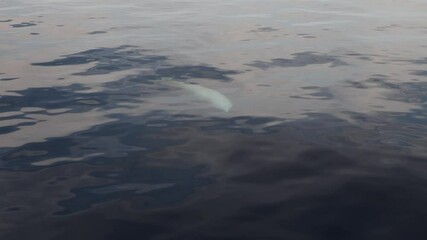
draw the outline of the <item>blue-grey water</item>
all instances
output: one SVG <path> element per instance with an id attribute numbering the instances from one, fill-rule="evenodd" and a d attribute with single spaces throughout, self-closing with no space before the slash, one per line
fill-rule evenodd
<path id="1" fill-rule="evenodd" d="M 273 239 L 294 240 L 426 240 L 427 233 L 427 2 L 423 0 L 227 0 L 0 0 L 0 240 L 114 240 L 131 239 L 176 240 L 185 239 L 220 240 Z"/>

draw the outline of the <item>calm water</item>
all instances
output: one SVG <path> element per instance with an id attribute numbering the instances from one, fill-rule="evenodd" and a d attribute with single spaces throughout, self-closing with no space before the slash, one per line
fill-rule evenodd
<path id="1" fill-rule="evenodd" d="M 315 1 L 287 0 L 164 0 L 0 0 L 0 239 L 11 240 L 100 240 L 149 239 L 160 240 L 223 239 L 374 240 L 427 239 L 427 2 L 423 0 L 319 0 Z"/>

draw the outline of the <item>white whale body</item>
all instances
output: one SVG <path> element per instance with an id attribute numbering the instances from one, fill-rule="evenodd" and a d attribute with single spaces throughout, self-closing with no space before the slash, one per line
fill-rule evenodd
<path id="1" fill-rule="evenodd" d="M 221 93 L 213 89 L 208 88 L 200 85 L 193 84 L 189 84 L 172 80 L 168 80 L 164 82 L 168 85 L 183 89 L 187 91 L 199 99 L 207 102 L 211 105 L 216 108 L 225 111 L 223 112 L 227 112 L 231 109 L 232 105 L 231 101 L 224 95 Z"/>

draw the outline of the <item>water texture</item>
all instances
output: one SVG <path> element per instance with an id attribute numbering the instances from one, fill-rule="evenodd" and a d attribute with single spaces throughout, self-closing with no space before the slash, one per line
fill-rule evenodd
<path id="1" fill-rule="evenodd" d="M 0 6 L 0 239 L 15 240 L 104 240 L 139 239 L 169 240 L 190 239 L 225 239 L 374 240 L 427 239 L 427 43 L 427 3 L 423 0 L 285 1 L 267 0 L 194 1 L 114 0 L 2 0 Z"/>

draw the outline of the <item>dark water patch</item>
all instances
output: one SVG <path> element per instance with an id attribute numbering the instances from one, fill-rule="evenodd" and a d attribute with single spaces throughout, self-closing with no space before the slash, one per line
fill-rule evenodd
<path id="1" fill-rule="evenodd" d="M 393 234 L 400 234 L 396 239 L 401 239 L 406 234 L 416 237 L 415 229 L 423 232 L 421 222 L 425 220 L 426 209 L 422 207 L 422 203 L 426 197 L 424 187 L 426 183 L 416 168 L 405 163 L 394 165 L 383 165 L 377 158 L 388 158 L 403 159 L 423 168 L 427 167 L 422 158 L 415 158 L 375 153 L 362 152 L 352 155 L 348 152 L 340 153 L 330 149 L 311 149 L 302 152 L 294 159 L 285 159 L 280 163 L 269 163 L 265 167 L 247 174 L 232 178 L 232 180 L 250 184 L 264 184 L 268 186 L 272 184 L 279 184 L 285 196 L 289 192 L 285 200 L 261 203 L 242 209 L 230 220 L 228 224 L 236 224 L 236 220 L 245 224 L 252 222 L 259 225 L 265 222 L 269 224 L 278 224 L 285 229 L 302 233 L 311 239 L 358 239 L 393 238 Z M 420 212 L 408 205 L 409 201 L 419 207 Z M 399 228 L 399 221 L 405 219 L 403 225 Z M 317 185 L 321 189 L 311 188 L 312 184 Z M 295 192 L 294 184 L 300 189 Z M 271 195 L 270 199 L 276 198 Z"/>
<path id="2" fill-rule="evenodd" d="M 272 32 L 279 31 L 279 29 L 277 29 L 269 27 L 262 27 L 258 28 L 254 30 L 250 31 L 253 32 Z"/>
<path id="3" fill-rule="evenodd" d="M 418 71 L 414 71 L 410 74 L 414 75 L 419 76 L 427 76 L 427 71 L 425 70 L 416 70 Z"/>
<path id="4" fill-rule="evenodd" d="M 304 33 L 299 33 L 301 34 L 297 34 L 297 35 L 302 37 L 305 38 L 315 38 L 317 37 L 310 34 Z"/>
<path id="5" fill-rule="evenodd" d="M 336 56 L 324 54 L 319 54 L 312 52 L 302 52 L 300 53 L 295 53 L 291 55 L 295 56 L 291 59 L 285 59 L 281 58 L 273 59 L 269 62 L 261 61 L 256 61 L 247 65 L 258 68 L 265 69 L 276 67 L 303 67 L 315 64 L 330 64 L 331 67 L 334 67 L 348 65 L 347 63 L 341 60 Z"/>
<path id="6" fill-rule="evenodd" d="M 329 100 L 334 99 L 334 95 L 326 88 L 320 88 L 316 87 L 314 88 L 304 88 L 302 89 L 309 90 L 315 90 L 317 91 L 313 92 L 307 94 L 290 96 L 291 98 L 308 99 L 327 100 Z"/>
<path id="7" fill-rule="evenodd" d="M 46 142 L 38 143 L 30 143 L 2 154 L 1 157 L 2 160 L 1 165 L 1 169 L 6 169 L 24 171 L 30 171 L 39 170 L 41 167 L 34 166 L 30 163 L 35 162 L 49 158 L 54 158 L 62 156 L 67 156 L 71 154 L 71 148 L 76 144 L 74 139 L 66 138 L 59 138 L 55 139 L 49 140 L 47 145 Z"/>
<path id="8" fill-rule="evenodd" d="M 382 78 L 386 78 L 390 77 L 390 76 L 382 74 L 373 74 L 372 77 Z"/>
<path id="9" fill-rule="evenodd" d="M 279 214 L 283 207 L 283 203 L 279 202 L 275 202 L 271 203 L 266 203 L 248 207 L 239 210 L 239 211 L 231 220 L 235 221 L 244 222 L 255 222 L 274 216 Z"/>
<path id="10" fill-rule="evenodd" d="M 4 20 L 0 20 L 0 23 L 5 23 L 13 21 L 12 19 L 8 19 Z"/>
<path id="11" fill-rule="evenodd" d="M 122 103 L 136 103 L 140 104 L 144 102 L 144 97 L 151 96 L 169 90 L 165 86 L 152 84 L 156 81 L 160 80 L 164 77 L 173 77 L 177 79 L 183 79 L 195 77 L 201 77 L 218 79 L 223 80 L 229 79 L 224 73 L 231 73 L 231 71 L 222 70 L 214 68 L 202 66 L 190 66 L 186 67 L 175 67 L 165 68 L 154 72 L 142 73 L 134 75 L 130 75 L 112 82 L 104 83 L 103 86 L 105 90 L 100 92 L 88 93 L 81 92 L 89 89 L 79 84 L 74 84 L 69 86 L 50 88 L 31 88 L 15 92 L 19 96 L 3 96 L 0 100 L 4 111 L 18 111 L 23 107 L 37 107 L 46 109 L 71 108 L 70 112 L 86 112 L 98 108 L 104 109 L 123 108 Z M 91 61 L 85 58 L 80 58 L 76 59 L 73 57 L 63 61 L 61 59 L 60 64 L 74 64 Z M 99 70 L 87 70 L 92 73 L 94 71 L 99 73 Z"/>
<path id="12" fill-rule="evenodd" d="M 57 66 L 78 65 L 96 62 L 96 66 L 88 69 L 84 72 L 76 73 L 73 75 L 85 75 L 108 74 L 114 72 L 138 68 L 146 65 L 146 67 L 151 66 L 150 64 L 154 64 L 167 59 L 166 57 L 160 56 L 142 55 L 143 50 L 135 49 L 130 46 L 122 46 L 115 48 L 101 48 L 89 50 L 74 54 L 67 55 L 60 59 L 58 59 L 48 62 L 36 63 L 32 63 L 32 65 L 50 67 Z"/>
<path id="13" fill-rule="evenodd" d="M 419 65 L 422 65 L 427 64 L 427 57 L 422 58 L 413 60 L 406 60 L 403 62 L 407 62 Z M 401 59 L 400 61 L 402 61 Z"/>
<path id="14" fill-rule="evenodd" d="M 369 87 L 365 84 L 363 82 L 355 81 L 347 81 L 347 83 L 348 83 L 350 87 L 354 88 L 363 89 L 367 89 L 371 87 Z"/>
<path id="15" fill-rule="evenodd" d="M 396 101 L 414 103 L 418 103 L 421 105 L 427 103 L 427 83 L 423 82 L 404 82 L 402 83 L 390 82 L 384 79 L 371 78 L 366 81 L 371 84 L 370 87 L 386 88 L 394 90 L 394 92 L 386 95 L 385 98 Z M 372 87 L 372 83 L 376 84 Z"/>
<path id="16" fill-rule="evenodd" d="M 196 167 L 189 169 L 181 169 L 162 167 L 137 167 L 122 173 L 125 179 L 119 179 L 121 184 L 113 184 L 104 186 L 89 187 L 70 190 L 76 196 L 74 197 L 57 203 L 65 209 L 54 214 L 63 215 L 78 212 L 88 209 L 93 205 L 118 199 L 125 200 L 126 198 L 143 196 L 140 200 L 139 204 L 141 208 L 149 208 L 158 207 L 175 203 L 183 200 L 192 193 L 194 188 L 209 184 L 209 179 L 195 176 L 204 168 Z"/>
<path id="17" fill-rule="evenodd" d="M 413 191 L 406 189 L 396 182 L 378 183 L 371 183 L 372 179 L 366 178 L 365 180 L 351 181 L 339 188 L 333 193 L 326 196 L 310 196 L 305 199 L 301 199 L 290 204 L 283 204 L 283 208 L 292 211 L 291 209 L 302 209 L 296 218 L 288 218 L 280 219 L 282 226 L 295 231 L 308 233 L 317 239 L 373 239 L 377 238 L 400 239 L 405 235 L 417 238 L 419 233 L 413 233 L 415 229 L 421 230 L 421 222 L 426 220 L 425 212 L 419 212 L 413 209 L 406 203 L 413 202 L 413 196 L 408 197 L 409 192 L 414 193 Z M 416 190 L 418 193 L 416 204 L 420 204 L 420 200 L 424 198 L 422 191 Z M 402 225 L 399 223 L 401 219 L 406 219 Z M 407 184 L 413 181 L 406 179 Z M 349 219 L 348 216 L 354 216 Z"/>
<path id="18" fill-rule="evenodd" d="M 27 27 L 35 26 L 38 24 L 31 22 L 21 22 L 23 23 L 9 25 L 14 28 L 18 28 Z"/>
<path id="19" fill-rule="evenodd" d="M 5 212 L 15 212 L 21 210 L 21 208 L 19 207 L 11 207 L 6 209 L 5 208 Z"/>
<path id="20" fill-rule="evenodd" d="M 416 124 L 414 125 L 418 130 L 418 134 L 414 134 L 417 136 L 423 134 L 427 134 L 427 129 L 420 126 L 425 126 L 425 122 L 427 119 L 427 83 L 423 82 L 407 82 L 399 85 L 399 94 L 394 94 L 388 95 L 387 98 L 396 101 L 405 102 L 415 104 L 419 107 L 411 109 L 406 112 L 396 116 L 392 116 L 394 117 L 396 122 L 404 123 L 409 124 Z M 406 129 L 402 134 L 410 131 L 410 129 Z"/>
<path id="21" fill-rule="evenodd" d="M 14 77 L 10 78 L 0 78 L 0 81 L 10 81 L 15 80 L 20 78 Z"/>
<path id="22" fill-rule="evenodd" d="M 25 90 L 15 91 L 20 96 L 3 96 L 0 100 L 0 104 L 4 105 L 3 111 L 18 111 L 24 107 L 37 107 L 47 109 L 71 108 L 70 112 L 84 112 L 89 111 L 97 107 L 101 107 L 107 109 L 116 108 L 120 102 L 115 100 L 116 99 L 129 94 L 128 99 L 132 102 L 132 93 L 124 93 L 121 95 L 117 93 L 100 92 L 96 93 L 79 93 L 78 91 L 84 90 L 85 88 L 79 85 L 71 85 L 71 86 L 51 88 L 30 88 Z M 87 101 L 96 101 L 96 104 L 86 104 Z"/>
<path id="23" fill-rule="evenodd" d="M 347 87 L 349 87 L 361 89 L 382 88 L 397 90 L 403 88 L 401 87 L 405 85 L 405 83 L 399 84 L 394 81 L 389 77 L 381 75 L 372 75 L 370 78 L 357 81 L 358 80 L 349 80 L 345 81 Z"/>
<path id="24" fill-rule="evenodd" d="M 372 54 L 360 53 L 354 52 L 350 52 L 348 53 L 342 54 L 343 56 L 354 57 L 360 60 L 369 61 L 373 61 L 373 59 L 378 58 L 385 58 L 387 57 L 382 55 L 376 54 Z"/>
<path id="25" fill-rule="evenodd" d="M 370 91 L 375 88 L 391 90 L 381 98 L 386 100 L 407 103 L 411 103 L 413 107 L 404 112 L 396 113 L 388 112 L 379 110 L 379 114 L 386 119 L 393 119 L 393 122 L 403 124 L 403 123 L 419 125 L 417 124 L 425 125 L 425 121 L 427 118 L 427 83 L 423 82 L 398 82 L 386 76 L 378 75 L 375 77 L 373 76 L 365 80 L 357 81 L 346 81 L 346 87 L 357 88 L 357 89 Z M 423 133 L 423 132 L 427 133 L 427 129 L 419 129 L 411 137 L 407 138 L 408 140 Z M 399 135 L 403 136 L 405 133 L 412 132 L 408 129 L 402 130 Z M 359 124 L 363 124 L 367 119 L 363 117 L 363 119 Z M 382 106 L 376 106 L 381 110 Z M 358 115 L 360 118 L 361 114 L 355 114 L 354 116 Z"/>
<path id="26" fill-rule="evenodd" d="M 313 149 L 301 154 L 294 161 L 290 161 L 285 159 L 279 163 L 259 169 L 253 172 L 234 177 L 230 180 L 242 183 L 263 184 L 275 184 L 281 181 L 291 180 L 299 178 L 303 179 L 322 174 L 332 174 L 328 170 L 335 171 L 339 168 L 348 167 L 352 161 L 346 156 L 327 149 Z"/>
<path id="27" fill-rule="evenodd" d="M 92 237 L 95 239 L 116 240 L 123 239 L 138 239 L 141 235 L 149 239 L 158 235 L 160 235 L 171 231 L 171 226 L 167 227 L 163 225 L 159 224 L 150 224 L 138 223 L 126 220 L 102 219 L 95 220 L 99 228 L 111 229 L 107 232 L 97 233 L 92 233 Z M 73 231 L 66 231 L 60 234 L 61 235 L 54 239 L 68 239 L 68 236 L 74 236 L 80 239 L 85 237 L 87 233 L 93 232 L 93 226 L 88 227 L 74 226 L 70 228 L 76 230 L 73 235 Z"/>
<path id="28" fill-rule="evenodd" d="M 158 223 L 154 223 L 148 219 L 137 221 L 133 221 L 129 219 L 110 219 L 106 218 L 100 214 L 90 214 L 88 215 L 80 215 L 72 217 L 73 221 L 67 222 L 58 219 L 56 226 L 58 230 L 44 232 L 39 230 L 41 226 L 27 226 L 29 231 L 22 231 L 18 233 L 5 235 L 7 239 L 13 240 L 33 238 L 38 239 L 44 239 L 57 240 L 62 239 L 66 240 L 79 239 L 85 240 L 94 239 L 112 240 L 129 239 L 138 239 L 142 236 L 146 239 L 151 239 L 169 233 L 176 228 L 159 222 Z M 94 231 L 94 229 L 103 229 L 103 231 Z M 35 231 L 37 234 L 33 235 Z"/>
<path id="29" fill-rule="evenodd" d="M 376 88 L 381 89 L 386 89 L 391 91 L 387 93 L 381 98 L 393 101 L 413 103 L 419 103 L 420 106 L 427 100 L 425 96 L 426 92 L 426 84 L 422 82 L 400 82 L 388 76 L 379 74 L 375 74 L 370 77 L 366 79 L 358 80 L 348 80 L 344 81 L 343 87 L 369 91 Z M 302 87 L 306 91 L 311 91 L 310 93 L 302 94 L 290 97 L 294 98 L 309 99 L 330 100 L 335 98 L 335 97 L 330 88 L 326 87 L 320 88 L 322 87 L 309 86 L 311 87 Z M 408 109 L 408 113 L 412 110 Z"/>
<path id="30" fill-rule="evenodd" d="M 66 177 L 57 177 L 57 178 L 47 183 L 51 185 L 57 184 L 61 184 L 63 180 L 64 181 L 69 179 Z"/>
<path id="31" fill-rule="evenodd" d="M 43 171 L 51 171 L 49 181 L 32 177 L 27 180 L 35 184 L 31 191 L 37 193 L 45 185 L 52 187 L 38 201 L 21 199 L 15 206 L 30 206 L 49 198 L 55 203 L 34 221 L 26 221 L 5 232 L 7 239 L 19 239 L 22 235 L 21 226 L 36 239 L 46 239 L 44 234 L 54 231 L 62 237 L 74 230 L 77 223 L 95 231 L 77 231 L 80 240 L 102 239 L 114 230 L 100 223 L 116 220 L 140 227 L 137 237 L 168 239 L 193 239 L 202 236 L 207 239 L 252 239 L 379 239 L 405 239 L 400 236 L 416 237 L 424 232 L 426 189 L 427 183 L 424 172 L 427 168 L 426 157 L 407 154 L 397 147 L 384 149 L 374 141 L 387 139 L 385 131 L 391 124 L 370 126 L 369 115 L 362 122 L 367 126 L 355 124 L 324 114 L 313 114 L 304 119 L 290 121 L 268 117 L 202 118 L 190 115 L 170 115 L 166 112 L 155 112 L 141 116 L 114 115 L 115 122 L 103 124 L 84 131 L 59 138 L 51 138 L 42 143 L 28 144 L 3 153 L 0 178 L 9 172 L 46 175 Z M 32 163 L 56 157 L 72 157 L 103 151 L 103 155 L 75 162 L 64 162 L 40 167 Z M 144 226 L 160 225 L 168 231 L 151 234 L 143 232 Z M 64 174 L 78 167 L 82 169 L 80 177 Z M 58 188 L 73 195 L 60 195 L 54 191 Z M 38 209 L 33 207 L 20 210 L 19 214 Z M 7 184 L 13 186 L 19 179 L 9 179 Z M 304 90 L 315 90 L 320 88 L 313 86 Z M 63 214 L 56 218 L 52 217 L 52 213 Z M 394 126 L 394 131 L 404 131 Z M 78 182 L 92 180 L 82 185 Z M 6 203 L 11 195 L 5 195 Z"/>
<path id="32" fill-rule="evenodd" d="M 30 35 L 41 35 L 38 33 L 30 33 Z"/>
<path id="33" fill-rule="evenodd" d="M 215 118 L 204 120 L 199 120 L 190 115 L 170 115 L 159 112 L 155 112 L 139 117 L 130 117 L 122 115 L 110 116 L 116 119 L 116 122 L 99 125 L 88 130 L 64 137 L 48 139 L 44 142 L 27 144 L 4 153 L 0 156 L 3 161 L 1 165 L 3 169 L 11 169 L 23 171 L 29 171 L 36 170 L 42 167 L 73 163 L 73 161 L 62 160 L 52 161 L 48 164 L 40 164 L 40 161 L 68 157 L 72 159 L 82 157 L 80 161 L 84 161 L 88 164 L 103 165 L 128 163 L 133 159 L 138 159 L 140 155 L 158 152 L 165 148 L 182 144 L 188 141 L 186 137 L 182 138 L 178 133 L 171 132 L 167 134 L 166 129 L 187 128 L 197 128 L 203 131 L 217 134 L 226 132 L 235 134 L 256 135 L 268 135 L 274 133 L 279 128 L 283 128 L 284 122 L 280 119 L 268 117 L 238 117 L 229 119 Z M 339 123 L 335 120 L 329 119 L 331 123 L 335 122 L 336 129 L 345 122 Z M 96 155 L 85 160 L 85 156 L 90 156 L 96 153 L 104 153 L 100 155 Z M 142 159 L 151 160 L 146 156 Z M 42 154 L 28 154 L 30 153 L 44 153 Z"/>
<path id="34" fill-rule="evenodd" d="M 285 121 L 279 118 L 271 117 L 259 117 L 243 116 L 239 116 L 241 117 L 236 117 L 228 119 L 218 118 L 213 118 L 207 121 L 206 122 L 207 126 L 203 126 L 203 130 L 215 131 L 234 132 L 245 134 L 268 134 L 274 132 L 274 125 L 279 125 Z M 271 126 L 269 124 L 271 123 L 275 123 Z"/>
<path id="35" fill-rule="evenodd" d="M 96 34 L 104 34 L 108 32 L 105 31 L 93 31 L 86 34 L 90 34 L 93 35 Z"/>
<path id="36" fill-rule="evenodd" d="M 395 28 L 399 28 L 403 27 L 395 24 L 391 24 L 391 25 L 380 26 L 373 28 L 377 31 L 387 31 L 391 30 Z"/>
<path id="37" fill-rule="evenodd" d="M 22 123 L 15 124 L 11 126 L 4 126 L 0 127 L 0 135 L 6 134 L 17 131 L 21 128 L 19 127 L 30 126 L 36 125 L 36 122 L 20 122 Z"/>
<path id="38" fill-rule="evenodd" d="M 151 29 L 155 27 L 144 25 L 135 25 L 137 26 L 133 26 L 117 27 L 113 27 L 109 29 L 111 30 L 121 30 L 136 29 Z"/>
<path id="39" fill-rule="evenodd" d="M 163 68 L 157 69 L 155 73 L 163 77 L 170 77 L 178 79 L 197 78 L 217 79 L 218 80 L 228 81 L 232 80 L 226 75 L 237 74 L 237 71 L 227 70 L 222 70 L 214 67 L 204 66 L 177 66 L 175 67 Z"/>
<path id="40" fill-rule="evenodd" d="M 158 55 L 149 55 L 147 50 L 141 50 L 131 46 L 121 46 L 116 48 L 101 48 L 89 50 L 74 54 L 67 55 L 62 58 L 47 62 L 35 63 L 31 65 L 48 67 L 74 65 L 78 65 L 96 62 L 95 66 L 90 68 L 83 72 L 73 74 L 83 76 L 87 75 L 108 74 L 114 72 L 135 69 L 150 69 L 152 72 L 128 77 L 141 78 L 153 76 L 159 79 L 163 77 L 170 77 L 178 79 L 197 78 L 204 78 L 222 80 L 226 81 L 231 80 L 227 75 L 240 73 L 239 72 L 230 70 L 224 70 L 203 65 L 195 66 L 174 66 L 166 62 L 169 57 Z"/>
<path id="41" fill-rule="evenodd" d="M 134 123 L 127 117 L 112 123 L 100 125 L 91 129 L 68 136 L 48 139 L 44 142 L 36 143 L 30 143 L 20 147 L 15 148 L 5 153 L 1 154 L 0 158 L 4 161 L 1 164 L 2 168 L 24 171 L 33 171 L 45 167 L 72 163 L 79 158 L 78 162 L 84 162 L 88 164 L 100 165 L 104 165 L 128 163 L 133 159 L 152 152 L 160 151 L 164 148 L 182 143 L 185 139 L 176 139 L 171 135 L 163 135 L 164 131 L 164 127 L 170 128 L 177 127 L 191 123 L 190 121 L 182 121 L 160 120 L 165 117 L 163 114 L 154 114 L 154 116 L 158 116 L 159 120 L 152 120 L 147 116 Z M 161 128 L 152 127 L 159 124 Z M 32 153 L 44 153 L 42 154 L 30 154 Z M 142 159 L 150 159 L 148 156 Z M 116 119 L 120 116 L 114 116 Z"/>

